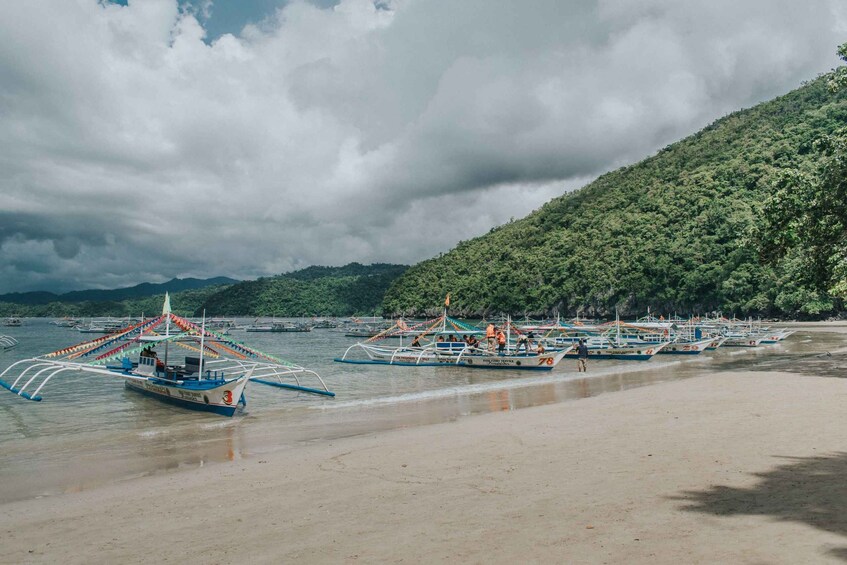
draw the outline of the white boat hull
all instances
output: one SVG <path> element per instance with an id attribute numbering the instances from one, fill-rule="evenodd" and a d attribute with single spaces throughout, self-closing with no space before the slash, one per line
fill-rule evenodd
<path id="1" fill-rule="evenodd" d="M 195 410 L 210 412 L 227 416 L 232 416 L 242 398 L 244 390 L 249 379 L 245 375 L 235 379 L 227 381 L 197 381 L 171 382 L 165 379 L 151 378 L 128 379 L 125 383 L 126 388 L 164 402 Z"/>
<path id="2" fill-rule="evenodd" d="M 407 366 L 456 366 L 472 368 L 498 369 L 537 370 L 552 370 L 564 357 L 567 351 L 556 351 L 539 354 L 516 354 L 500 355 L 483 352 L 470 353 L 466 351 L 461 353 L 441 353 L 426 349 L 371 347 L 360 345 L 367 355 L 368 359 L 353 359 L 345 356 L 334 361 L 357 364 L 383 364 Z"/>

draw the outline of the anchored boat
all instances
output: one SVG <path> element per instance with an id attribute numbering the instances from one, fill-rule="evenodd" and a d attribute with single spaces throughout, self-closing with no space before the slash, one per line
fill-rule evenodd
<path id="1" fill-rule="evenodd" d="M 18 345 L 18 341 L 13 337 L 6 335 L 0 335 L 0 351 L 4 351 L 12 348 Z"/>
<path id="2" fill-rule="evenodd" d="M 171 313 L 167 294 L 163 314 L 159 317 L 135 324 L 119 332 L 37 357 L 18 361 L 0 373 L 0 386 L 23 398 L 34 401 L 42 401 L 41 391 L 52 378 L 68 372 L 81 372 L 124 380 L 127 388 L 168 403 L 191 409 L 232 416 L 239 405 L 246 406 L 245 389 L 249 382 L 300 392 L 326 396 L 334 396 L 317 373 L 234 341 L 221 334 Z M 307 386 L 305 380 L 314 381 L 314 386 Z"/>
<path id="3" fill-rule="evenodd" d="M 484 335 L 483 331 L 476 327 L 447 316 L 446 314 L 434 320 L 410 326 L 403 320 L 368 340 L 350 346 L 336 362 L 359 364 L 378 364 L 408 366 L 455 366 L 486 369 L 551 370 L 562 360 L 571 347 L 562 350 L 543 352 L 531 352 L 527 346 L 522 353 L 507 340 L 508 345 L 501 354 L 487 349 L 484 344 L 479 343 L 477 337 Z M 412 344 L 393 347 L 378 344 L 384 338 L 408 336 Z M 468 341 L 468 336 L 474 336 L 473 340 Z"/>

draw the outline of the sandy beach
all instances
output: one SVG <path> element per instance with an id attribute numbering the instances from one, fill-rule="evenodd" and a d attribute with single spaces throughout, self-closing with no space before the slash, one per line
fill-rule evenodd
<path id="1" fill-rule="evenodd" d="M 847 405 L 847 380 L 817 376 L 813 366 L 799 372 L 724 372 L 555 404 L 461 418 L 456 421 L 312 443 L 262 456 L 178 473 L 132 479 L 87 491 L 0 505 L 3 563 L 277 563 L 414 562 L 511 563 L 786 563 L 841 562 L 847 559 L 847 448 L 843 419 Z M 838 352 L 826 361 L 834 370 L 847 363 Z"/>

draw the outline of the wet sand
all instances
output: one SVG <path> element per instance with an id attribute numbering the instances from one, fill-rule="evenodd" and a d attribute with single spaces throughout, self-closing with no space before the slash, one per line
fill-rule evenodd
<path id="1" fill-rule="evenodd" d="M 233 462 L 161 475 L 136 478 L 86 491 L 0 505 L 0 530 L 3 536 L 1 563 L 105 563 L 168 562 L 209 563 L 469 562 L 666 563 L 778 563 L 841 562 L 847 559 L 847 493 L 847 432 L 843 423 L 847 399 L 847 381 L 835 377 L 847 372 L 847 356 L 841 351 L 804 362 L 782 362 L 758 370 L 700 371 L 700 376 L 530 408 L 486 413 L 445 422 L 316 441 Z"/>

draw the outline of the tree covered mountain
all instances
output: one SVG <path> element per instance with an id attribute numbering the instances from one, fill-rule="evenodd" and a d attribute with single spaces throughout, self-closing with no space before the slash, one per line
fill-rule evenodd
<path id="1" fill-rule="evenodd" d="M 211 314 L 218 316 L 246 315 L 255 316 L 280 316 L 376 314 L 380 313 L 384 294 L 389 285 L 409 267 L 401 265 L 383 264 L 364 265 L 352 263 L 342 267 L 330 267 L 314 266 L 299 271 L 232 285 L 207 298 L 201 307 Z"/>
<path id="2" fill-rule="evenodd" d="M 20 304 L 0 301 L 0 317 L 13 316 L 36 317 L 103 317 L 107 316 L 122 317 L 156 316 L 162 311 L 165 290 L 161 294 L 120 300 L 85 301 L 79 302 L 51 302 L 44 304 Z M 192 316 L 199 308 L 202 312 L 202 305 L 208 297 L 222 290 L 227 285 L 220 285 L 179 291 L 170 294 L 173 313 L 184 316 Z"/>
<path id="3" fill-rule="evenodd" d="M 183 291 L 236 283 L 240 281 L 226 277 L 217 277 L 208 279 L 187 278 L 183 279 L 174 278 L 164 283 L 142 283 L 131 287 L 107 290 L 93 289 L 56 294 L 42 291 L 4 294 L 0 295 L 0 302 L 12 303 L 22 305 L 46 305 L 52 303 L 112 302 L 162 295 L 166 292 L 174 293 Z"/>
<path id="4" fill-rule="evenodd" d="M 386 290 L 391 283 L 409 267 L 401 265 L 382 264 L 364 265 L 352 263 L 342 267 L 314 266 L 290 273 L 249 281 L 176 291 L 170 289 L 173 312 L 186 316 L 200 315 L 205 308 L 208 316 L 284 316 L 327 315 L 340 316 L 357 314 L 368 315 L 378 314 Z M 98 292 L 112 299 L 60 302 L 53 294 L 45 293 L 53 299 L 45 303 L 31 304 L 0 301 L 0 316 L 72 316 L 76 317 L 153 315 L 161 311 L 165 288 L 159 288 L 157 293 L 147 296 L 119 298 L 132 288 Z M 158 285 L 139 285 L 133 288 L 137 293 Z M 70 293 L 78 297 L 84 293 Z"/>
<path id="5" fill-rule="evenodd" d="M 452 309 L 463 315 L 483 315 L 500 312 L 613 315 L 616 308 L 624 315 L 644 313 L 648 307 L 658 312 L 711 312 L 819 316 L 841 307 L 839 302 L 800 276 L 802 248 L 773 263 L 762 264 L 760 249 L 763 209 L 778 180 L 787 171 L 813 170 L 818 154 L 813 149 L 816 140 L 847 126 L 847 94 L 828 90 L 826 77 L 821 77 L 782 97 L 724 117 L 698 133 L 665 148 L 652 157 L 604 175 L 578 191 L 556 198 L 525 218 L 491 230 L 487 235 L 461 243 L 448 253 L 411 267 L 388 289 L 382 309 L 390 313 L 423 313 L 439 307 L 450 292 Z"/>

